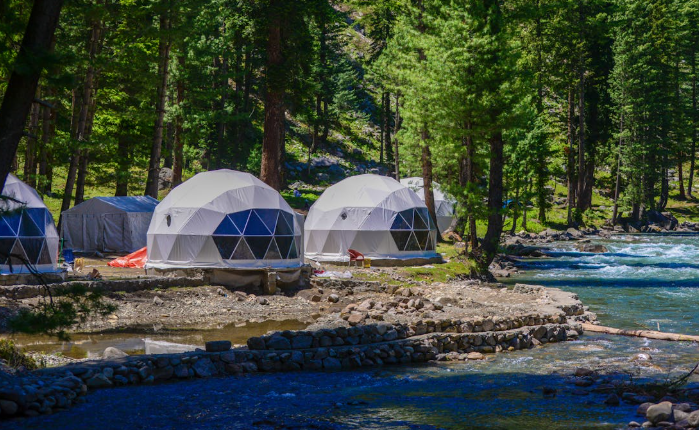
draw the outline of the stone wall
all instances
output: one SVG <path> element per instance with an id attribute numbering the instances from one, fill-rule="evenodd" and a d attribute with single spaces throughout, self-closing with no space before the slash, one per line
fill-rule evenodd
<path id="1" fill-rule="evenodd" d="M 251 339 L 252 346 L 265 347 L 261 349 L 239 348 L 216 352 L 197 351 L 180 354 L 129 356 L 113 359 L 96 360 L 54 368 L 41 369 L 32 373 L 3 381 L 0 385 L 0 416 L 6 418 L 20 415 L 28 416 L 59 411 L 79 402 L 89 390 L 124 385 L 148 384 L 165 381 L 260 372 L 312 370 L 339 370 L 373 366 L 454 360 L 483 359 L 483 354 L 532 348 L 543 343 L 564 341 L 581 333 L 580 327 L 564 323 L 547 323 L 533 319 L 540 324 L 507 329 L 507 324 L 486 320 L 472 326 L 493 329 L 470 332 L 441 332 L 442 323 L 427 323 L 414 326 L 437 331 L 421 334 L 422 329 L 384 324 L 311 332 L 286 332 Z M 463 327 L 453 323 L 445 329 Z M 212 342 L 219 347 L 222 342 Z"/>
<path id="2" fill-rule="evenodd" d="M 201 278 L 180 278 L 158 277 L 148 277 L 135 279 L 121 280 L 74 281 L 56 283 L 50 284 L 53 295 L 59 295 L 72 285 L 83 285 L 90 289 L 96 289 L 113 292 L 120 291 L 127 292 L 178 287 L 194 287 L 208 285 L 205 279 Z M 17 300 L 22 299 L 37 297 L 45 294 L 44 286 L 39 285 L 13 285 L 11 286 L 0 286 L 0 296 Z M 0 280 L 4 277 L 0 276 Z"/>

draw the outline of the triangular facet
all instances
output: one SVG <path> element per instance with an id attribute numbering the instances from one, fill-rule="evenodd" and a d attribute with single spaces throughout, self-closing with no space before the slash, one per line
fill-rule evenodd
<path id="1" fill-rule="evenodd" d="M 253 211 L 250 215 L 248 222 L 244 231 L 244 236 L 267 236 L 272 234 L 256 213 Z"/>
<path id="2" fill-rule="evenodd" d="M 245 238 L 250 248 L 256 259 L 263 259 L 266 254 L 270 244 L 272 240 L 272 236 L 246 236 Z"/>
<path id="3" fill-rule="evenodd" d="M 244 231 L 251 211 L 247 210 L 248 211 L 244 211 L 233 213 L 228 215 L 237 228 L 240 232 Z"/>
<path id="4" fill-rule="evenodd" d="M 391 227 L 391 230 L 409 230 L 410 226 L 401 215 L 402 214 L 398 213 L 395 218 Z"/>
<path id="5" fill-rule="evenodd" d="M 16 267 L 20 267 L 20 268 L 24 266 L 24 261 L 26 258 L 26 254 L 19 240 L 15 240 L 15 242 L 11 251 L 10 262 L 12 266 Z"/>
<path id="6" fill-rule="evenodd" d="M 274 238 L 280 251 L 281 258 L 287 258 L 290 248 L 294 242 L 294 236 L 278 236 Z"/>
<path id="7" fill-rule="evenodd" d="M 22 216 L 22 220 L 18 237 L 40 237 L 44 235 L 26 211 L 23 211 Z"/>
<path id="8" fill-rule="evenodd" d="M 289 226 L 284 212 L 280 211 L 279 213 L 275 231 L 275 236 L 287 236 L 285 235 L 293 236 L 293 228 Z"/>
<path id="9" fill-rule="evenodd" d="M 20 241 L 24 250 L 29 263 L 35 264 L 39 258 L 40 253 L 43 245 L 46 239 L 40 238 L 19 238 Z"/>
<path id="10" fill-rule="evenodd" d="M 17 236 L 19 229 L 21 221 L 21 214 L 17 212 L 9 216 L 4 216 L 3 219 L 12 230 L 13 232 L 12 236 Z"/>
<path id="11" fill-rule="evenodd" d="M 421 249 L 415 236 L 414 233 L 411 232 L 409 239 L 405 248 L 405 251 L 420 251 Z"/>
<path id="12" fill-rule="evenodd" d="M 274 232 L 276 228 L 277 220 L 280 211 L 277 209 L 255 209 L 253 212 L 257 214 L 270 232 Z"/>
<path id="13" fill-rule="evenodd" d="M 415 213 L 413 228 L 415 230 L 429 230 L 427 223 L 420 212 L 416 210 Z"/>
<path id="14" fill-rule="evenodd" d="M 268 250 L 265 256 L 266 261 L 267 260 L 278 260 L 282 259 L 282 257 L 278 246 L 275 240 L 272 240 Z"/>
<path id="15" fill-rule="evenodd" d="M 46 209 L 38 208 L 33 208 L 29 209 L 25 210 L 34 222 L 34 224 L 38 227 L 42 234 L 45 234 L 46 220 L 45 214 L 47 211 Z"/>
<path id="16" fill-rule="evenodd" d="M 231 258 L 233 260 L 251 260 L 255 259 L 253 254 L 245 240 L 240 240 L 238 245 Z"/>
<path id="17" fill-rule="evenodd" d="M 240 236 L 213 236 L 213 239 L 217 247 L 222 259 L 227 260 L 231 259 L 231 257 L 240 239 Z"/>
<path id="18" fill-rule="evenodd" d="M 231 220 L 229 216 L 225 216 L 213 234 L 216 235 L 240 235 L 240 231 L 238 229 Z"/>
<path id="19" fill-rule="evenodd" d="M 38 265 L 51 264 L 52 264 L 52 262 L 50 254 L 48 250 L 48 244 L 44 243 L 40 254 L 37 263 Z"/>
<path id="20" fill-rule="evenodd" d="M 0 265 L 4 265 L 11 254 L 12 248 L 16 239 L 14 238 L 0 238 Z"/>

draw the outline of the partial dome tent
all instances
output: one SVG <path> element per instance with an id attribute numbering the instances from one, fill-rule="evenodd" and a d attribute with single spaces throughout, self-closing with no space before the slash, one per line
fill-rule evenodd
<path id="1" fill-rule="evenodd" d="M 302 234 L 302 224 L 295 213 L 278 192 L 250 174 L 226 169 L 198 174 L 173 190 L 156 208 L 148 232 L 148 259 L 147 268 L 164 269 L 197 268 L 235 269 L 266 268 L 297 268 L 301 266 Z"/>
<path id="2" fill-rule="evenodd" d="M 17 273 L 29 273 L 25 260 L 35 269 L 40 272 L 48 273 L 57 271 L 58 248 L 59 244 L 58 234 L 51 214 L 36 190 L 21 181 L 13 175 L 9 174 L 1 194 L 0 205 L 0 274 Z"/>
<path id="3" fill-rule="evenodd" d="M 441 257 L 436 251 L 437 230 L 429 216 L 426 206 L 413 191 L 391 178 L 377 175 L 361 175 L 348 178 L 328 188 L 310 209 L 305 225 L 305 257 L 313 260 L 332 262 L 349 262 L 349 249 L 355 250 L 372 259 L 372 264 L 415 264 L 441 261 Z"/>
<path id="4" fill-rule="evenodd" d="M 432 181 L 436 216 L 439 232 L 443 233 L 448 230 L 455 218 L 455 210 L 456 202 L 454 198 L 444 193 L 438 183 Z M 414 191 L 424 203 L 424 183 L 423 178 L 417 177 L 402 178 L 399 182 Z"/>

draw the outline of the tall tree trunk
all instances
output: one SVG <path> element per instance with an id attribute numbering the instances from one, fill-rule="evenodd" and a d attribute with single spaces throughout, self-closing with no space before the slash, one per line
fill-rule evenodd
<path id="1" fill-rule="evenodd" d="M 464 140 L 466 145 L 465 174 L 467 186 L 466 191 L 468 193 L 472 192 L 475 188 L 475 173 L 474 169 L 475 165 L 475 146 L 472 135 L 472 124 L 468 120 L 465 124 L 466 133 L 467 133 Z M 471 250 L 472 251 L 479 247 L 476 220 L 473 207 L 467 207 L 468 216 L 469 236 L 468 242 Z"/>
<path id="2" fill-rule="evenodd" d="M 214 65 L 220 75 L 215 87 L 220 93 L 218 104 L 216 107 L 216 146 L 217 152 L 215 165 L 217 169 L 222 168 L 227 157 L 227 147 L 225 139 L 226 131 L 226 122 L 223 117 L 226 111 L 228 84 L 228 61 L 224 58 L 222 59 L 217 56 L 214 61 Z"/>
<path id="3" fill-rule="evenodd" d="M 128 183 L 130 176 L 129 172 L 131 163 L 130 148 L 128 135 L 124 134 L 120 134 L 118 139 L 117 150 L 117 155 L 118 171 L 116 177 L 116 185 L 115 196 L 128 196 Z"/>
<path id="4" fill-rule="evenodd" d="M 41 194 L 51 194 L 53 159 L 52 152 L 50 146 L 54 136 L 55 128 L 54 124 L 55 118 L 55 114 L 54 110 L 46 106 L 42 106 L 42 134 L 41 145 L 39 155 L 39 179 L 38 188 Z M 56 94 L 53 89 L 49 89 L 48 94 L 52 96 Z"/>
<path id="5" fill-rule="evenodd" d="M 84 200 L 84 193 L 86 181 L 87 173 L 87 168 L 89 161 L 89 152 L 87 149 L 83 149 L 80 154 L 78 164 L 78 169 L 76 185 L 75 201 L 75 205 L 81 204 Z"/>
<path id="6" fill-rule="evenodd" d="M 441 234 L 438 227 L 433 187 L 433 167 L 431 157 L 431 152 L 428 144 L 427 143 L 428 138 L 426 130 L 423 130 L 423 134 L 422 159 L 421 158 L 423 185 L 424 199 L 430 216 L 435 227 L 438 231 L 437 240 L 441 242 L 442 241 Z"/>
<path id="7" fill-rule="evenodd" d="M 379 120 L 380 142 L 380 164 L 383 165 L 384 161 L 384 133 L 385 111 L 385 92 L 382 91 L 381 96 L 381 102 Z"/>
<path id="8" fill-rule="evenodd" d="M 183 160 L 183 148 L 184 144 L 183 133 L 183 113 L 182 113 L 184 98 L 184 81 L 182 76 L 185 65 L 185 57 L 182 55 L 178 55 L 178 62 L 180 73 L 177 80 L 176 87 L 176 96 L 178 108 L 178 113 L 175 119 L 175 127 L 173 149 L 173 188 L 182 183 Z"/>
<path id="9" fill-rule="evenodd" d="M 584 71 L 581 65 L 580 74 L 579 91 L 578 100 L 579 104 L 578 109 L 578 148 L 578 172 L 577 197 L 577 210 L 581 213 L 587 210 L 586 204 L 584 196 L 585 190 L 585 181 L 587 177 L 586 173 L 585 152 L 585 109 L 584 100 L 585 82 Z"/>
<path id="10" fill-rule="evenodd" d="M 687 192 L 690 197 L 693 197 L 693 184 L 695 168 L 697 133 L 697 129 L 699 126 L 697 119 L 699 115 L 697 108 L 697 97 L 696 54 L 693 49 L 692 52 L 692 113 L 690 118 L 692 130 L 692 139 L 690 159 L 690 167 Z"/>
<path id="11" fill-rule="evenodd" d="M 74 91 L 73 104 L 74 119 L 75 131 L 74 137 L 77 142 L 78 147 L 74 149 L 70 162 L 67 176 L 61 208 L 61 214 L 70 208 L 77 171 L 80 164 L 80 157 L 82 147 L 88 139 L 91 128 L 91 117 L 92 99 L 94 92 L 95 69 L 94 62 L 97 52 L 100 39 L 101 23 L 95 20 L 92 24 L 88 46 L 89 63 L 85 75 L 85 79 L 81 91 L 81 95 L 79 99 L 79 109 L 76 91 Z M 62 214 L 59 220 L 59 230 L 62 219 Z"/>
<path id="12" fill-rule="evenodd" d="M 542 24 L 541 19 L 542 14 L 540 4 L 540 0 L 537 0 L 536 6 L 537 10 L 536 21 L 537 53 L 537 71 L 536 75 L 537 95 L 536 105 L 539 118 L 544 115 L 543 89 L 542 74 L 544 73 Z M 543 150 L 537 151 L 536 168 L 537 204 L 539 211 L 539 220 L 542 224 L 546 222 L 547 196 L 546 190 L 547 174 L 546 157 Z M 522 228 L 526 230 L 526 203 L 525 201 L 523 223 Z M 539 145 L 545 145 L 543 139 L 539 141 Z"/>
<path id="13" fill-rule="evenodd" d="M 40 106 L 38 103 L 34 103 L 31 109 L 29 125 L 29 135 L 26 140 L 24 171 L 23 173 L 24 181 L 29 185 L 34 188 L 36 187 L 36 160 L 37 140 L 39 121 Z"/>
<path id="14" fill-rule="evenodd" d="M 503 166 L 504 162 L 503 153 L 503 141 L 501 132 L 496 132 L 490 139 L 490 165 L 488 195 L 488 224 L 482 247 L 482 253 L 478 261 L 478 273 L 483 274 L 488 273 L 488 269 L 494 258 L 497 252 L 503 227 L 503 220 L 501 212 L 503 204 Z"/>
<path id="15" fill-rule="evenodd" d="M 571 86 L 568 93 L 567 137 L 568 141 L 567 160 L 568 185 L 567 202 L 568 209 L 567 214 L 567 225 L 571 226 L 574 222 L 573 215 L 573 209 L 575 206 L 575 188 L 576 184 L 574 171 L 575 161 L 575 157 L 573 149 L 574 135 L 573 114 L 574 116 L 574 99 L 573 90 Z"/>
<path id="16" fill-rule="evenodd" d="M 677 166 L 678 170 L 678 178 L 679 192 L 678 199 L 681 200 L 686 200 L 686 196 L 684 184 L 683 167 L 683 163 L 684 161 L 682 156 L 678 154 L 678 162 Z"/>
<path id="17" fill-rule="evenodd" d="M 392 110 L 391 94 L 389 92 L 385 92 L 384 95 L 385 99 L 384 104 L 384 131 L 385 135 L 384 142 L 385 159 L 386 163 L 394 163 L 394 157 L 393 153 L 391 125 L 390 123 L 392 115 L 393 115 Z"/>
<path id="18" fill-rule="evenodd" d="M 4 188 L 6 178 L 12 167 L 17 150 L 36 91 L 42 69 L 34 59 L 44 57 L 51 49 L 53 35 L 57 25 L 63 0 L 34 0 L 30 15 L 20 48 L 14 63 L 15 65 L 8 81 L 0 109 L 0 193 Z"/>
<path id="19" fill-rule="evenodd" d="M 267 58 L 266 73 L 267 89 L 265 99 L 265 112 L 261 170 L 260 179 L 276 190 L 280 190 L 282 182 L 281 167 L 281 149 L 284 136 L 284 123 L 285 117 L 284 106 L 285 80 L 282 68 L 284 62 L 282 50 L 282 17 L 279 10 L 281 0 L 270 0 L 270 14 L 267 32 Z"/>
<path id="20" fill-rule="evenodd" d="M 159 54 L 158 75 L 159 79 L 157 91 L 156 110 L 156 119 L 154 127 L 154 134 L 149 162 L 148 175 L 144 195 L 158 198 L 158 191 L 161 153 L 163 137 L 163 128 L 167 90 L 167 84 L 169 72 L 170 42 L 169 30 L 170 28 L 169 10 L 161 12 L 160 19 Z"/>
<path id="21" fill-rule="evenodd" d="M 620 191 L 621 169 L 621 158 L 623 143 L 624 121 L 624 114 L 623 109 L 620 116 L 620 123 L 619 146 L 617 152 L 616 180 L 615 185 L 614 202 L 612 220 L 612 225 L 616 225 L 618 217 L 618 203 Z M 622 101 L 623 99 L 623 92 L 622 94 Z"/>
<path id="22" fill-rule="evenodd" d="M 399 132 L 401 126 L 400 107 L 400 94 L 396 93 L 395 121 L 393 134 L 394 136 L 394 149 L 395 173 L 395 178 L 398 182 L 400 179 L 400 174 L 399 151 L 399 141 L 397 137 L 397 133 Z"/>

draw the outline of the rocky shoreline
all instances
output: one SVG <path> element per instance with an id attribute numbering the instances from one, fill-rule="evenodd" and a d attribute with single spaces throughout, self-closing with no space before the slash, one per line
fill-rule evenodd
<path id="1" fill-rule="evenodd" d="M 442 318 L 424 318 L 424 312 L 416 313 L 433 302 L 420 291 L 413 291 L 409 297 L 398 296 L 409 301 L 423 300 L 423 307 L 406 315 L 386 310 L 385 321 L 377 321 L 368 314 L 355 325 L 339 316 L 334 326 L 330 324 L 309 330 L 276 332 L 249 339 L 245 347 L 232 348 L 229 341 L 209 342 L 206 350 L 177 354 L 124 356 L 79 362 L 6 378 L 0 381 L 0 417 L 31 416 L 59 411 L 79 402 L 90 390 L 122 385 L 131 385 L 246 373 L 310 370 L 338 370 L 398 364 L 484 359 L 487 354 L 532 348 L 546 343 L 559 342 L 577 338 L 582 332 L 579 321 L 593 321 L 596 317 L 587 311 L 575 295 L 555 289 L 521 285 L 510 291 L 489 288 L 502 298 L 510 295 L 514 305 L 528 297 L 531 305 L 538 304 L 536 312 L 533 307 L 526 313 L 520 309 L 494 316 L 490 310 L 482 309 L 477 313 L 455 305 L 458 300 L 441 308 Z M 442 287 L 442 295 L 448 288 Z"/>

